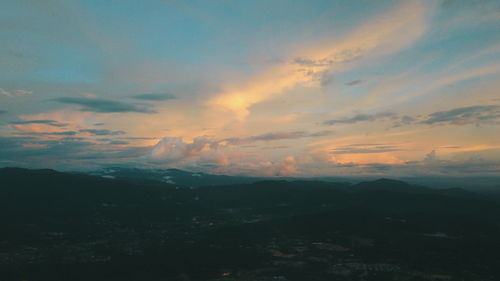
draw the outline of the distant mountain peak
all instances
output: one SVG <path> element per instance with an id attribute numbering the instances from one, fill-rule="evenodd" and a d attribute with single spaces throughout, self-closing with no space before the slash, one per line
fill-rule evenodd
<path id="1" fill-rule="evenodd" d="M 400 180 L 385 178 L 382 178 L 372 181 L 372 183 L 389 184 L 395 184 L 408 185 L 412 185 L 408 183 Z"/>
<path id="2" fill-rule="evenodd" d="M 428 192 L 429 188 L 421 186 L 410 184 L 406 182 L 398 180 L 385 178 L 381 178 L 373 181 L 368 181 L 359 183 L 352 186 L 351 191 L 380 191 L 413 192 L 418 192 L 416 193 L 424 192 Z"/>

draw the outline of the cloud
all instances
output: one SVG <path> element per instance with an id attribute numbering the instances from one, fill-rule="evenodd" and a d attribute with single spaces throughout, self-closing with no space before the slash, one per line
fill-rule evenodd
<path id="1" fill-rule="evenodd" d="M 303 131 L 294 131 L 290 132 L 272 132 L 259 135 L 242 138 L 230 138 L 225 140 L 230 144 L 245 144 L 254 142 L 259 141 L 271 141 L 289 139 L 296 139 L 301 138 L 307 136 L 307 133 Z"/>
<path id="2" fill-rule="evenodd" d="M 334 154 L 357 154 L 376 153 L 380 153 L 397 151 L 401 151 L 401 148 L 399 146 L 391 145 L 366 144 L 365 144 L 353 144 L 353 145 L 338 147 L 334 149 L 329 153 Z"/>
<path id="3" fill-rule="evenodd" d="M 57 122 L 59 121 L 53 120 L 25 120 L 21 121 L 18 121 L 10 122 L 10 124 L 17 125 L 39 124 L 41 124 L 56 127 L 64 127 L 68 126 L 68 124 Z"/>
<path id="4" fill-rule="evenodd" d="M 155 161 L 170 163 L 181 162 L 187 159 L 197 155 L 203 152 L 206 152 L 217 149 L 218 143 L 205 137 L 198 137 L 194 139 L 191 143 L 184 142 L 182 137 L 164 137 L 154 146 L 151 155 L 152 159 Z"/>
<path id="5" fill-rule="evenodd" d="M 222 140 L 230 144 L 246 144 L 258 141 L 273 141 L 291 139 L 296 139 L 308 137 L 321 137 L 331 135 L 333 131 L 326 130 L 318 132 L 314 133 L 310 133 L 305 131 L 276 132 L 271 132 L 259 135 L 252 136 L 243 138 L 230 138 Z"/>
<path id="6" fill-rule="evenodd" d="M 393 123 L 393 128 L 400 127 L 406 125 L 408 125 L 412 123 L 416 120 L 415 118 L 407 115 L 401 117 L 401 119 Z"/>
<path id="7" fill-rule="evenodd" d="M 327 57 L 319 59 L 311 59 L 299 57 L 294 59 L 292 63 L 305 67 L 330 67 L 335 64 L 344 63 L 350 62 L 361 58 L 364 52 L 362 48 L 358 47 L 351 47 L 353 48 L 348 48 L 340 50 L 331 54 Z"/>
<path id="8" fill-rule="evenodd" d="M 173 95 L 168 93 L 144 93 L 146 94 L 141 94 L 133 96 L 132 97 L 136 99 L 151 101 L 163 101 L 167 100 L 176 99 L 176 96 Z"/>
<path id="9" fill-rule="evenodd" d="M 75 135 L 78 133 L 74 131 L 64 131 L 62 132 L 58 132 L 44 133 L 48 135 L 63 136 L 70 136 Z"/>
<path id="10" fill-rule="evenodd" d="M 354 124 L 360 122 L 371 121 L 375 121 L 380 119 L 384 119 L 389 117 L 393 117 L 397 114 L 395 114 L 391 112 L 381 112 L 383 113 L 373 114 L 358 114 L 352 117 L 339 119 L 334 119 L 325 121 L 322 123 L 326 125 L 347 124 Z"/>
<path id="11" fill-rule="evenodd" d="M 335 76 L 333 72 L 329 71 L 323 71 L 319 77 L 320 83 L 322 87 L 326 87 L 332 84 L 333 84 Z"/>
<path id="12" fill-rule="evenodd" d="M 292 155 L 287 157 L 282 161 L 274 161 L 267 158 L 269 157 L 253 152 L 242 152 L 237 146 L 261 141 L 265 142 L 296 139 L 308 137 L 321 137 L 330 135 L 333 131 L 322 131 L 314 133 L 310 133 L 305 131 L 293 131 L 289 132 L 273 132 L 242 138 L 235 138 L 215 139 L 203 136 L 194 138 L 192 142 L 186 142 L 180 137 L 164 137 L 153 147 L 149 159 L 154 163 L 164 163 L 174 167 L 208 171 L 207 170 L 217 173 L 237 173 L 273 176 L 282 176 L 296 174 L 295 159 Z M 286 147 L 276 147 L 272 149 L 285 148 Z"/>
<path id="13" fill-rule="evenodd" d="M 77 134 L 77 132 L 73 131 L 63 131 L 65 132 L 61 132 L 45 133 L 39 133 L 42 134 L 54 136 L 73 136 Z"/>
<path id="14" fill-rule="evenodd" d="M 416 119 L 410 116 L 405 115 L 405 117 L 404 115 L 401 119 L 401 123 L 404 124 L 409 124 L 413 122 Z"/>
<path id="15" fill-rule="evenodd" d="M 460 0 L 445 0 L 441 3 L 440 7 L 443 11 L 447 12 L 448 16 L 452 16 L 450 23 L 456 26 L 460 26 L 460 24 L 467 24 L 472 21 L 477 22 L 485 22 L 489 21 L 496 22 L 500 19 L 500 5 L 498 1 L 490 0 L 483 0 L 475 2 Z"/>
<path id="16" fill-rule="evenodd" d="M 0 95 L 8 96 L 9 97 L 22 96 L 29 95 L 33 93 L 32 91 L 17 89 L 19 90 L 9 91 L 8 91 L 2 88 L 0 88 Z"/>
<path id="17" fill-rule="evenodd" d="M 11 92 L 7 91 L 2 88 L 0 88 L 0 94 L 5 96 L 12 97 L 13 95 Z"/>
<path id="18" fill-rule="evenodd" d="M 109 138 L 98 138 L 97 141 L 102 142 L 106 142 L 107 144 L 116 145 L 125 145 L 130 144 L 130 142 L 123 140 L 117 140 Z"/>
<path id="19" fill-rule="evenodd" d="M 87 133 L 98 136 L 115 135 L 121 135 L 126 134 L 126 132 L 121 130 L 115 131 L 104 129 L 82 129 L 84 130 L 80 130 L 80 132 L 85 133 Z"/>
<path id="20" fill-rule="evenodd" d="M 357 79 L 359 80 L 354 80 L 347 83 L 346 84 L 346 85 L 351 86 L 359 85 L 359 84 L 363 83 L 363 80 Z"/>
<path id="21" fill-rule="evenodd" d="M 131 104 L 123 102 L 105 99 L 97 98 L 83 98 L 63 97 L 55 99 L 55 101 L 62 103 L 79 105 L 82 106 L 82 111 L 86 111 L 102 113 L 122 113 L 127 112 L 148 113 L 148 114 L 156 112 L 147 106 Z"/>
<path id="22" fill-rule="evenodd" d="M 116 145 L 124 145 L 129 144 L 129 142 L 121 140 L 113 140 L 109 141 L 109 144 Z"/>
<path id="23" fill-rule="evenodd" d="M 311 133 L 307 135 L 310 137 L 322 137 L 332 135 L 334 132 L 330 130 L 324 130 L 322 131 L 317 132 L 315 133 Z"/>
<path id="24" fill-rule="evenodd" d="M 83 147 L 88 147 L 91 143 L 73 139 L 49 140 L 41 140 L 35 137 L 31 136 L 29 137 L 0 137 L 0 158 L 17 160 L 22 161 L 29 161 L 34 159 L 32 158 L 39 158 L 40 163 L 39 164 L 49 166 L 51 160 L 55 158 L 68 159 L 70 155 L 75 155 L 84 152 L 84 150 L 79 150 Z"/>
<path id="25" fill-rule="evenodd" d="M 292 62 L 301 66 L 329 66 L 335 62 L 331 59 L 323 58 L 325 59 L 316 60 L 308 59 L 298 57 L 300 58 L 295 58 Z"/>
<path id="26" fill-rule="evenodd" d="M 141 157 L 151 152 L 152 147 L 148 146 L 138 147 L 129 147 L 111 146 L 108 144 L 100 144 L 89 141 L 83 138 L 68 137 L 55 140 L 40 139 L 35 136 L 19 136 L 15 137 L 0 137 L 0 166 L 11 163 L 17 163 L 14 165 L 35 168 L 51 168 L 65 170 L 69 170 L 96 169 L 107 163 L 130 163 L 131 165 L 138 164 Z"/>
<path id="27" fill-rule="evenodd" d="M 220 93 L 208 101 L 208 105 L 218 111 L 226 111 L 233 112 L 237 120 L 244 120 L 250 112 L 250 108 L 254 105 L 277 97 L 284 94 L 289 90 L 299 85 L 319 86 L 329 83 L 332 72 L 341 70 L 345 63 L 364 57 L 371 58 L 391 54 L 399 51 L 412 43 L 423 35 L 427 28 L 426 15 L 426 10 L 422 2 L 414 1 L 406 1 L 391 10 L 362 24 L 344 37 L 327 43 L 323 41 L 320 47 L 314 44 L 299 51 L 300 55 L 291 55 L 292 63 L 286 63 L 272 67 L 247 80 L 240 83 L 231 83 L 224 87 Z"/>
<path id="28" fill-rule="evenodd" d="M 441 111 L 432 113 L 428 115 L 426 120 L 419 122 L 425 124 L 435 124 L 446 123 L 456 125 L 465 125 L 495 120 L 500 118 L 500 106 L 494 105 L 486 105 L 482 106 L 471 106 L 458 108 L 446 111 Z"/>
<path id="29" fill-rule="evenodd" d="M 79 133 L 75 132 L 76 131 L 62 131 L 60 132 L 25 132 L 15 133 L 15 135 L 20 136 L 73 136 Z"/>
<path id="30" fill-rule="evenodd" d="M 73 131 L 63 131 L 59 132 L 26 132 L 16 133 L 16 135 L 21 135 L 38 136 L 73 136 L 77 134 L 77 132 Z"/>
<path id="31" fill-rule="evenodd" d="M 219 150 L 232 146 L 248 144 L 260 141 L 271 141 L 288 140 L 309 137 L 320 137 L 327 136 L 333 133 L 332 131 L 322 131 L 314 133 L 310 133 L 305 131 L 293 131 L 289 132 L 271 132 L 263 134 L 241 138 L 235 138 L 215 139 L 202 136 L 194 138 L 191 143 L 184 141 L 182 137 L 163 137 L 153 148 L 151 155 L 152 161 L 171 163 L 180 163 L 200 157 L 209 153 L 213 153 Z"/>
<path id="32" fill-rule="evenodd" d="M 156 137 L 128 137 L 125 139 L 132 140 L 154 140 L 159 138 Z"/>
<path id="33" fill-rule="evenodd" d="M 434 163 L 438 160 L 436 151 L 434 150 L 432 150 L 432 151 L 426 154 L 424 160 L 425 163 Z"/>
<path id="34" fill-rule="evenodd" d="M 296 174 L 297 171 L 295 158 L 292 156 L 287 156 L 281 164 L 281 166 L 277 175 L 278 176 L 290 176 Z"/>
<path id="35" fill-rule="evenodd" d="M 250 138 L 244 138 L 251 141 L 270 141 L 286 139 L 295 139 L 304 137 L 308 135 L 309 134 L 303 131 L 293 131 L 291 132 L 272 132 L 264 134 L 248 137 Z"/>
<path id="36" fill-rule="evenodd" d="M 33 93 L 33 91 L 23 90 L 15 90 L 15 94 L 16 96 L 20 96 L 29 95 Z"/>

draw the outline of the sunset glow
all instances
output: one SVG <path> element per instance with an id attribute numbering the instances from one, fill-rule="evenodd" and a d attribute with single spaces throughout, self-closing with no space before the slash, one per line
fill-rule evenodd
<path id="1" fill-rule="evenodd" d="M 337 176 L 500 175 L 500 6 L 498 1 L 406 1 L 350 1 L 342 6 L 336 1 L 189 1 L 151 1 L 8 1 L 0 12 L 2 23 L 0 30 L 0 165 L 68 170 L 88 170 L 122 165 L 146 168 L 175 168 L 221 174 L 263 176 Z"/>

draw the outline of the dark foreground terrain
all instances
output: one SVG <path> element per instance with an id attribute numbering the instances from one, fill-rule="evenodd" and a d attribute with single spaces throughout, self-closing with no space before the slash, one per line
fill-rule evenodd
<path id="1" fill-rule="evenodd" d="M 431 189 L 386 179 L 356 184 L 297 181 L 272 181 L 192 188 L 172 184 L 111 179 L 95 176 L 59 173 L 51 170 L 30 170 L 8 168 L 0 170 L 0 280 L 5 281 L 64 281 L 243 280 L 247 281 L 284 280 L 310 281 L 319 280 L 364 280 L 368 281 L 409 280 L 500 280 L 500 203 L 491 197 L 459 189 Z"/>

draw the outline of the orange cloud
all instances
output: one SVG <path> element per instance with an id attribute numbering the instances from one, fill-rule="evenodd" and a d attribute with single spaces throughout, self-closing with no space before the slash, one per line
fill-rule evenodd
<path id="1" fill-rule="evenodd" d="M 384 14 L 367 22 L 343 38 L 319 47 L 315 46 L 303 49 L 296 55 L 289 57 L 289 62 L 274 67 L 249 79 L 245 82 L 235 86 L 226 86 L 226 90 L 208 101 L 209 107 L 234 113 L 236 119 L 241 121 L 246 118 L 252 105 L 271 99 L 302 83 L 317 85 L 322 73 L 342 68 L 341 64 L 368 55 L 383 55 L 395 52 L 410 44 L 421 36 L 426 31 L 425 12 L 423 4 L 418 1 L 407 1 Z"/>

